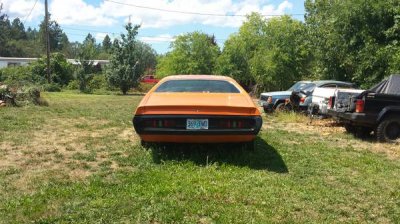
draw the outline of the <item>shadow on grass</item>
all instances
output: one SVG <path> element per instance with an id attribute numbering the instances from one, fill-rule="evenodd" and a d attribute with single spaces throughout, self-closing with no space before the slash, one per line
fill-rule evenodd
<path id="1" fill-rule="evenodd" d="M 279 173 L 287 173 L 288 171 L 287 167 L 281 156 L 274 147 L 270 145 L 264 140 L 258 137 L 255 142 L 255 147 L 254 151 L 243 149 L 237 144 L 174 144 L 159 146 L 153 146 L 149 148 L 152 152 L 153 160 L 156 163 L 160 163 L 163 161 L 191 161 L 198 165 L 202 165 L 204 166 L 215 163 L 222 164 L 227 164 L 259 170 L 266 170 Z"/>

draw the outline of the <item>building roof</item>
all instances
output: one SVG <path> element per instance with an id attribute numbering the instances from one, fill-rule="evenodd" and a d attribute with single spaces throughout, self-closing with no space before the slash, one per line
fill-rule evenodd
<path id="1" fill-rule="evenodd" d="M 28 58 L 10 57 L 0 57 L 0 61 L 15 62 L 32 62 L 38 60 L 38 58 Z M 109 60 L 89 60 L 94 62 L 92 63 L 95 65 L 101 64 L 101 65 L 110 63 L 109 62 Z M 80 63 L 78 59 L 65 59 L 70 63 L 75 65 L 79 65 Z"/>

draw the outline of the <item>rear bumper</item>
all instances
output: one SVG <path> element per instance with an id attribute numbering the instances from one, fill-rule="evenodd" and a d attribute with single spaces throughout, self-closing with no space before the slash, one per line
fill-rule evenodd
<path id="1" fill-rule="evenodd" d="M 377 115 L 378 114 L 368 113 L 360 113 L 342 112 L 338 112 L 334 110 L 329 109 L 327 113 L 331 116 L 340 120 L 341 122 L 355 125 L 360 126 L 372 127 L 376 125 Z"/>
<path id="2" fill-rule="evenodd" d="M 177 143 L 222 143 L 243 142 L 248 142 L 253 141 L 256 137 L 256 135 L 200 135 L 170 135 L 164 134 L 160 135 L 154 134 L 144 134 L 140 135 L 141 140 L 142 140 L 146 142 L 154 142 Z"/>
<path id="3" fill-rule="evenodd" d="M 227 116 L 205 115 L 141 115 L 133 117 L 133 125 L 136 131 L 142 140 L 152 142 L 191 142 L 195 143 L 208 142 L 212 143 L 221 142 L 244 142 L 253 140 L 260 130 L 262 125 L 262 120 L 261 116 Z M 216 120 L 225 119 L 249 119 L 256 124 L 252 128 L 218 129 L 214 127 L 210 127 L 210 129 L 202 130 L 188 130 L 184 127 L 174 128 L 165 128 L 143 127 L 143 121 L 147 119 L 212 119 Z"/>

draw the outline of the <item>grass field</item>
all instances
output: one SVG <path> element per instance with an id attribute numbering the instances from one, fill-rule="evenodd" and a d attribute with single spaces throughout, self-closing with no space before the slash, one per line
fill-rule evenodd
<path id="1" fill-rule="evenodd" d="M 24 223 L 28 222 L 45 223 L 112 223 L 242 223 L 303 222 L 326 223 L 347 222 L 400 223 L 400 147 L 355 139 L 333 124 L 316 121 L 312 124 L 307 124 L 307 120 L 292 114 L 265 117 L 263 129 L 256 141 L 257 147 L 255 151 L 242 151 L 231 145 L 203 146 L 179 146 L 168 149 L 143 149 L 138 144 L 138 137 L 134 134 L 131 123 L 132 113 L 142 96 L 84 95 L 68 93 L 46 93 L 45 97 L 49 103 L 48 107 L 27 106 L 18 108 L 0 108 L 0 223 Z"/>

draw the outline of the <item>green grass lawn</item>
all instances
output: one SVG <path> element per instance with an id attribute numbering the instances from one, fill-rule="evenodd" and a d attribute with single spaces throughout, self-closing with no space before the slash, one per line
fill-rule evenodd
<path id="1" fill-rule="evenodd" d="M 256 142 L 256 151 L 243 151 L 232 145 L 201 146 L 183 145 L 165 149 L 155 148 L 145 150 L 138 145 L 138 138 L 133 132 L 131 121 L 133 111 L 142 96 L 83 95 L 68 93 L 48 93 L 43 95 L 49 103 L 48 107 L 27 106 L 18 108 L 0 108 L 0 223 L 24 223 L 28 222 L 45 223 L 112 223 L 234 223 L 311 222 L 318 223 L 347 222 L 400 223 L 400 158 L 397 153 L 400 149 L 396 146 L 383 145 L 380 150 L 372 150 L 377 143 L 361 141 L 343 133 L 320 134 L 318 128 L 315 132 L 307 131 L 307 125 L 291 115 L 288 119 L 269 116 L 263 119 L 266 123 Z M 304 127 L 301 132 L 289 127 Z M 392 149 L 389 153 L 385 153 L 386 148 Z"/>

